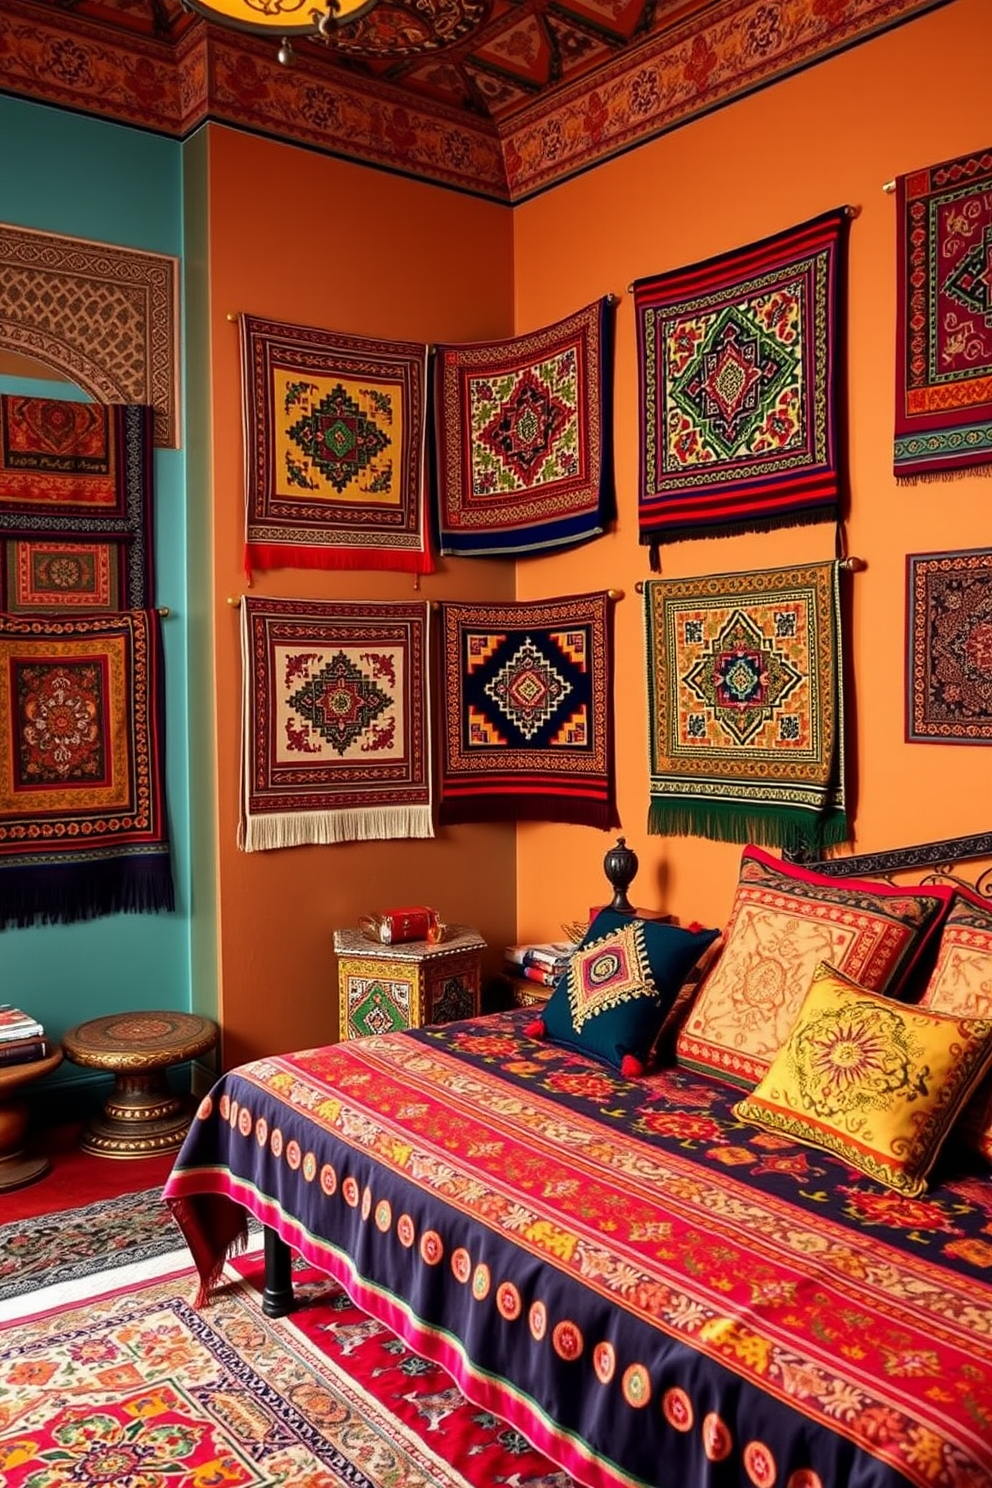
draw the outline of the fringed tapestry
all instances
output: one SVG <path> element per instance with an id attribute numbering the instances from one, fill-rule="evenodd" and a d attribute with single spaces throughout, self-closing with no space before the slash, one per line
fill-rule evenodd
<path id="1" fill-rule="evenodd" d="M 750 573 L 650 581 L 644 586 L 651 773 L 649 831 L 812 850 L 847 840 L 844 794 L 842 656 L 837 563 L 827 562 Z"/>
<path id="2" fill-rule="evenodd" d="M 240 319 L 246 480 L 246 568 L 388 569 L 428 574 L 433 568 L 426 532 L 426 345 L 373 339 L 244 316 Z"/>
<path id="3" fill-rule="evenodd" d="M 6 744 L 0 752 L 0 926 L 83 920 L 119 912 L 149 912 L 174 909 L 166 811 L 164 688 L 159 615 L 153 610 L 67 619 L 22 618 L 0 613 L 0 733 Z"/>
<path id="4" fill-rule="evenodd" d="M 992 744 L 992 548 L 928 554 L 912 554 L 907 556 L 907 664 L 906 737 L 909 742 Z"/>
<path id="5" fill-rule="evenodd" d="M 32 596 L 60 585 L 78 595 L 102 583 L 94 574 L 103 565 L 109 574 L 101 593 L 109 598 L 111 581 L 125 606 L 138 609 L 150 605 L 154 595 L 152 478 L 154 410 L 147 405 L 111 405 L 0 394 L 0 542 L 4 544 L 5 594 L 20 594 L 24 610 L 36 608 Z M 66 548 L 66 565 L 55 562 L 60 541 Z M 37 560 L 43 566 L 28 577 L 26 568 Z"/>
<path id="6" fill-rule="evenodd" d="M 841 301 L 850 210 L 842 207 L 805 224 L 729 254 L 635 283 L 640 403 L 639 541 L 647 544 L 837 519 L 841 486 L 839 427 Z"/>
<path id="7" fill-rule="evenodd" d="M 897 373 L 894 468 L 897 479 L 909 482 L 953 477 L 992 464 L 992 196 L 992 149 L 985 149 L 896 179 L 898 254 Z"/>
<path id="8" fill-rule="evenodd" d="M 467 556 L 513 556 L 572 546 L 603 533 L 615 512 L 612 436 L 612 300 L 606 297 L 554 325 L 511 340 L 439 347 L 436 354 L 437 540 L 440 553 Z"/>
<path id="9" fill-rule="evenodd" d="M 535 820 L 579 823 L 606 829 L 619 824 L 615 801 L 613 730 L 613 602 L 604 592 L 544 601 L 501 604 L 442 602 L 443 706 L 440 820 L 447 823 L 499 820 Z"/>
<path id="10" fill-rule="evenodd" d="M 243 712 L 242 812 L 238 844 L 246 851 L 353 840 L 433 837 L 428 656 L 429 608 L 426 603 L 361 603 L 244 597 L 242 602 Z"/>

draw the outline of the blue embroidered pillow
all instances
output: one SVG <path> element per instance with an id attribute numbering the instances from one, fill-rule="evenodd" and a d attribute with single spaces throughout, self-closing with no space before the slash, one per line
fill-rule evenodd
<path id="1" fill-rule="evenodd" d="M 638 919 L 606 908 L 595 917 L 537 1022 L 528 1025 L 527 1032 L 605 1061 L 627 1076 L 643 1074 L 663 1023 L 694 963 L 719 935 L 717 930 L 688 930 L 660 922 Z"/>

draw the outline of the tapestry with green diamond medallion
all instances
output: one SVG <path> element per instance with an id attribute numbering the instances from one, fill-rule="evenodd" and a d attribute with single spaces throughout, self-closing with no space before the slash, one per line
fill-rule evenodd
<path id="1" fill-rule="evenodd" d="M 683 834 L 809 850 L 818 856 L 821 847 L 847 839 L 844 787 L 843 687 L 838 564 L 831 561 L 749 573 L 648 581 L 644 584 L 651 783 L 649 831 L 660 834 Z"/>
<path id="2" fill-rule="evenodd" d="M 246 570 L 286 567 L 386 569 L 427 573 L 433 566 L 426 534 L 426 345 L 358 337 L 244 315 L 240 318 L 246 471 Z"/>

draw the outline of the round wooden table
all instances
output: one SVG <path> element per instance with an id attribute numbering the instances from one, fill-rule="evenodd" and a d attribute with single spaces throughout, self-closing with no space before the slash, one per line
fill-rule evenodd
<path id="1" fill-rule="evenodd" d="M 0 1067 L 0 1191 L 21 1187 L 43 1176 L 50 1166 L 48 1158 L 43 1156 L 28 1158 L 24 1156 L 24 1142 L 29 1120 L 29 1108 L 20 1093 L 27 1085 L 56 1069 L 62 1061 L 63 1051 L 57 1044 L 47 1056 L 26 1063 Z"/>
<path id="2" fill-rule="evenodd" d="M 202 1016 L 177 1012 L 149 1011 L 107 1015 L 81 1024 L 63 1035 L 62 1047 L 67 1058 L 79 1065 L 113 1073 L 116 1082 L 100 1113 L 90 1119 L 80 1138 L 80 1147 L 91 1153 L 120 1159 L 145 1157 L 178 1150 L 191 1120 L 192 1102 L 170 1090 L 165 1073 L 169 1067 L 192 1059 L 214 1047 L 218 1036 L 217 1024 Z"/>

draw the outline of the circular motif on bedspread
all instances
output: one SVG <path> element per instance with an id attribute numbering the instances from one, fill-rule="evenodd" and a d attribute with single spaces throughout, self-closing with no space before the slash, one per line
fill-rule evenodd
<path id="1" fill-rule="evenodd" d="M 669 1425 L 680 1431 L 689 1431 L 693 1427 L 695 1417 L 691 1399 L 683 1388 L 674 1387 L 664 1392 L 661 1403 L 662 1412 Z"/>
<path id="2" fill-rule="evenodd" d="M 547 1311 L 544 1303 L 540 1301 L 534 1301 L 529 1310 L 528 1320 L 531 1333 L 534 1339 L 539 1342 L 544 1339 L 547 1329 Z"/>
<path id="3" fill-rule="evenodd" d="M 420 1253 L 424 1262 L 429 1265 L 436 1265 L 443 1259 L 444 1251 L 444 1244 L 439 1234 L 432 1230 L 427 1230 L 422 1235 L 420 1245 Z"/>
<path id="4" fill-rule="evenodd" d="M 342 1196 L 349 1207 L 356 1208 L 360 1200 L 360 1191 L 358 1183 L 356 1179 L 353 1175 L 348 1175 L 342 1182 L 341 1190 Z"/>
<path id="5" fill-rule="evenodd" d="M 616 1355 L 614 1347 L 610 1342 L 603 1340 L 596 1344 L 593 1353 L 593 1365 L 596 1376 L 601 1384 L 607 1385 L 612 1381 L 616 1366 Z"/>
<path id="6" fill-rule="evenodd" d="M 270 1151 L 275 1158 L 280 1158 L 283 1152 L 284 1142 L 283 1135 L 280 1128 L 276 1127 L 271 1130 L 269 1140 Z"/>
<path id="7" fill-rule="evenodd" d="M 480 1262 L 475 1269 L 472 1281 L 472 1294 L 475 1300 L 483 1300 L 488 1296 L 491 1285 L 491 1274 L 488 1265 Z"/>
<path id="8" fill-rule="evenodd" d="M 822 1481 L 819 1475 L 810 1468 L 798 1468 L 789 1477 L 786 1488 L 823 1488 Z"/>
<path id="9" fill-rule="evenodd" d="M 392 1216 L 391 1205 L 389 1201 L 384 1199 L 377 1204 L 375 1212 L 375 1223 L 380 1232 L 385 1233 L 390 1229 L 392 1221 Z"/>
<path id="10" fill-rule="evenodd" d="M 641 1408 L 649 1403 L 651 1395 L 651 1385 L 649 1372 L 643 1365 L 635 1363 L 631 1365 L 624 1371 L 621 1384 L 622 1393 L 627 1404 L 634 1408 Z"/>
<path id="11" fill-rule="evenodd" d="M 743 1451 L 743 1464 L 748 1477 L 756 1488 L 772 1488 L 777 1476 L 777 1472 L 775 1460 L 769 1448 L 761 1441 L 753 1441 L 746 1444 Z"/>
<path id="12" fill-rule="evenodd" d="M 404 1213 L 399 1216 L 397 1223 L 397 1236 L 401 1244 L 408 1248 L 413 1245 L 415 1237 L 415 1227 L 411 1217 Z"/>
<path id="13" fill-rule="evenodd" d="M 302 1163 L 302 1174 L 304 1179 L 307 1183 L 311 1183 L 315 1178 L 317 1170 L 317 1159 L 313 1152 L 308 1150 L 304 1156 Z"/>
<path id="14" fill-rule="evenodd" d="M 470 1255 L 464 1247 L 458 1247 L 452 1252 L 451 1261 L 451 1270 L 457 1281 L 463 1284 L 467 1283 L 471 1275 L 472 1267 Z"/>
<path id="15" fill-rule="evenodd" d="M 702 1442 L 705 1455 L 710 1461 L 717 1462 L 724 1460 L 729 1456 L 733 1448 L 733 1439 L 728 1427 L 717 1413 L 709 1412 L 704 1419 L 702 1426 Z"/>
<path id="16" fill-rule="evenodd" d="M 261 1148 L 265 1147 L 268 1141 L 269 1129 L 267 1120 L 264 1116 L 260 1116 L 255 1123 L 255 1137 L 257 1145 Z"/>
<path id="17" fill-rule="evenodd" d="M 212 1096 L 208 1094 L 200 1101 L 197 1111 L 197 1119 L 205 1121 L 209 1119 L 213 1112 L 213 1101 Z"/>
<path id="18" fill-rule="evenodd" d="M 337 1188 L 337 1177 L 335 1169 L 331 1163 L 325 1163 L 320 1170 L 320 1186 L 323 1193 L 329 1197 L 335 1193 Z"/>
<path id="19" fill-rule="evenodd" d="M 240 1103 L 236 1100 L 231 1100 L 229 1107 L 228 1119 L 232 1130 L 237 1128 L 238 1119 L 240 1108 Z"/>
<path id="20" fill-rule="evenodd" d="M 519 1290 L 512 1282 L 504 1281 L 499 1285 L 496 1295 L 496 1305 L 501 1316 L 508 1321 L 515 1321 L 520 1317 L 522 1310 L 522 1300 Z"/>
<path id="21" fill-rule="evenodd" d="M 249 1137 L 252 1131 L 253 1125 L 253 1120 L 250 1111 L 247 1107 L 241 1106 L 238 1117 L 238 1130 L 240 1135 L 245 1138 Z"/>
<path id="22" fill-rule="evenodd" d="M 230 1097 L 225 1091 L 220 1097 L 218 1110 L 221 1120 L 226 1122 L 229 1119 Z"/>
<path id="23" fill-rule="evenodd" d="M 299 1144 L 295 1139 L 291 1139 L 287 1144 L 285 1153 L 287 1164 L 291 1170 L 295 1172 L 299 1170 L 302 1162 L 302 1151 Z"/>
<path id="24" fill-rule="evenodd" d="M 562 1359 L 569 1362 L 576 1360 L 581 1356 L 584 1345 L 584 1341 L 582 1333 L 578 1326 L 569 1320 L 564 1320 L 555 1325 L 552 1335 L 552 1343 L 555 1350 Z"/>
<path id="25" fill-rule="evenodd" d="M 360 1216 L 363 1221 L 367 1221 L 371 1213 L 372 1207 L 372 1195 L 370 1187 L 367 1184 L 362 1193 Z"/>

